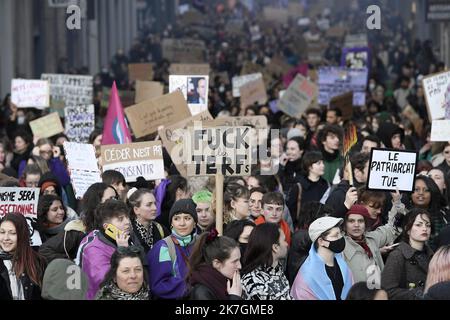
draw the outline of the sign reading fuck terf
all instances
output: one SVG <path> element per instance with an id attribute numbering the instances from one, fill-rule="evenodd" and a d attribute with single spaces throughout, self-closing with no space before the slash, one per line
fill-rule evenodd
<path id="1" fill-rule="evenodd" d="M 164 178 L 164 165 L 162 147 L 161 142 L 143 142 L 139 143 L 116 145 L 102 146 L 101 149 L 103 168 L 103 172 L 110 170 L 115 170 L 120 172 L 124 175 L 126 182 L 136 182 L 138 177 L 143 177 L 147 180 L 156 180 Z"/>
<path id="2" fill-rule="evenodd" d="M 394 191 L 398 188 L 399 191 L 403 191 L 412 192 L 413 190 L 416 165 L 418 160 L 418 152 L 384 149 L 376 149 L 372 149 L 371 158 L 369 165 L 369 173 L 367 185 L 367 190 L 389 190 Z"/>
<path id="3" fill-rule="evenodd" d="M 199 125 L 186 129 L 187 139 L 183 139 L 184 147 L 184 153 L 188 171 L 188 176 L 204 176 L 220 174 L 226 176 L 249 176 L 251 172 L 252 156 L 251 139 L 254 129 L 247 127 L 221 127 L 203 128 Z"/>

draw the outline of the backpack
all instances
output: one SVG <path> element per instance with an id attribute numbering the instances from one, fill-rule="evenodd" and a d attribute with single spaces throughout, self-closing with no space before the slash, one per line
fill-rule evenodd
<path id="1" fill-rule="evenodd" d="M 167 236 L 169 237 L 163 238 L 163 240 L 166 244 L 168 248 L 170 258 L 173 266 L 175 265 L 177 257 L 176 252 L 175 244 L 172 239 L 171 236 Z"/>

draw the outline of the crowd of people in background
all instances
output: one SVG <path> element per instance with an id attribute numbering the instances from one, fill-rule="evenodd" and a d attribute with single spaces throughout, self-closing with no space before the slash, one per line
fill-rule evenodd
<path id="1" fill-rule="evenodd" d="M 450 299 L 450 143 L 430 142 L 431 125 L 428 117 L 422 84 L 423 77 L 444 70 L 445 66 L 433 53 L 431 41 L 417 41 L 397 12 L 386 10 L 383 15 L 384 31 L 368 31 L 371 59 L 365 106 L 355 108 L 352 120 L 344 121 L 340 110 L 317 105 L 310 108 L 298 119 L 271 110 L 269 103 L 246 108 L 245 115 L 265 115 L 271 129 L 280 129 L 280 137 L 269 141 L 271 155 L 279 169 L 275 175 L 264 175 L 261 162 L 253 166 L 250 177 L 225 177 L 223 200 L 224 231 L 222 236 L 216 230 L 216 194 L 213 177 L 182 177 L 167 152 L 164 157 L 166 179 L 148 182 L 143 178 L 129 184 L 119 171 L 102 172 L 102 182 L 91 185 L 81 200 L 75 198 L 62 145 L 68 138 L 63 134 L 45 140 L 33 137 L 28 123 L 42 114 L 37 109 L 21 109 L 12 104 L 9 95 L 3 100 L 0 128 L 0 187 L 31 187 L 40 189 L 38 216 L 32 227 L 40 234 L 42 245 L 32 248 L 27 220 L 20 214 L 10 213 L 0 219 L 0 299 L 28 300 L 43 299 L 135 300 L 162 299 L 223 300 L 321 300 Z M 111 64 L 94 77 L 96 128 L 89 139 L 99 153 L 105 109 L 100 107 L 103 87 L 111 87 L 114 80 L 121 90 L 133 89 L 134 84 L 128 80 L 128 63 L 154 62 L 154 80 L 168 86 L 170 61 L 163 58 L 161 43 L 162 38 L 195 38 L 204 40 L 207 48 L 205 57 L 214 73 L 226 72 L 230 79 L 241 72 L 244 63 L 252 62 L 264 68 L 275 55 L 293 67 L 305 62 L 312 71 L 323 65 L 340 65 L 343 38 L 327 38 L 326 31 L 332 26 L 348 26 L 348 33 L 360 30 L 365 23 L 355 9 L 335 14 L 327 9 L 304 25 L 297 25 L 296 20 L 267 29 L 261 28 L 261 38 L 252 42 L 250 29 L 259 23 L 258 12 L 251 12 L 238 1 L 232 10 L 223 5 L 213 8 L 205 7 L 204 26 L 211 32 L 201 34 L 196 29 L 174 24 L 159 34 L 149 32 L 137 40 L 127 55 L 120 49 L 112 58 Z M 413 192 L 367 191 L 370 153 L 373 148 L 419 151 Z M 213 117 L 241 115 L 239 98 L 233 98 L 231 85 L 218 76 L 210 80 L 208 108 Z M 307 56 L 297 49 L 299 35 L 308 40 L 323 39 L 328 45 L 320 63 L 309 63 Z M 351 174 L 346 170 L 342 150 L 344 128 L 349 122 L 357 126 L 358 142 L 350 152 Z M 273 80 L 267 88 L 269 101 L 278 100 L 280 91 L 285 89 L 280 74 L 273 74 Z M 81 286 L 75 289 L 66 287 L 69 267 L 79 269 Z M 401 113 L 410 105 L 423 122 L 417 127 Z M 243 34 L 230 33 L 225 26 L 232 20 L 243 20 Z M 64 70 L 59 73 L 83 73 L 78 70 Z M 154 139 L 152 135 L 138 141 Z"/>

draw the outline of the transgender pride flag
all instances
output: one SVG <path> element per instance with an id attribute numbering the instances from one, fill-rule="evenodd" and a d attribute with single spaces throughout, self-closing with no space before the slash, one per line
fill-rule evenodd
<path id="1" fill-rule="evenodd" d="M 123 144 L 132 142 L 131 135 L 126 122 L 123 107 L 120 100 L 115 81 L 114 83 L 111 92 L 109 104 L 107 114 L 104 123 L 103 136 L 102 141 L 102 145 Z"/>

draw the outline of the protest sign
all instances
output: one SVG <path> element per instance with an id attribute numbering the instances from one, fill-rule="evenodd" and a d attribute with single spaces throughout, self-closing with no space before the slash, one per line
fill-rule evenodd
<path id="1" fill-rule="evenodd" d="M 247 107 L 253 105 L 256 101 L 260 106 L 266 103 L 268 99 L 265 85 L 262 78 L 257 79 L 249 82 L 240 87 L 241 105 L 241 111 L 244 115 Z"/>
<path id="2" fill-rule="evenodd" d="M 19 108 L 35 108 L 42 109 L 46 108 L 50 106 L 50 89 L 48 81 L 38 80 L 13 79 L 11 83 L 11 102 L 15 104 Z"/>
<path id="3" fill-rule="evenodd" d="M 435 120 L 442 119 L 450 119 L 450 71 L 446 71 L 428 76 L 423 79 L 423 87 L 425 92 L 425 96 L 429 119 L 431 122 Z"/>
<path id="4" fill-rule="evenodd" d="M 160 82 L 146 81 L 138 81 L 140 80 L 136 81 L 136 86 L 135 103 L 137 104 L 143 102 L 143 101 L 153 99 L 162 96 L 164 93 L 164 87 Z"/>
<path id="5" fill-rule="evenodd" d="M 374 148 L 371 152 L 371 157 L 369 165 L 369 174 L 367 184 L 367 190 L 384 190 L 395 191 L 397 187 L 399 191 L 413 192 L 415 172 L 415 170 L 418 159 L 418 152 Z"/>
<path id="6" fill-rule="evenodd" d="M 180 174 L 185 177 L 187 176 L 187 170 L 186 166 L 184 162 L 183 153 L 183 146 L 184 130 L 191 126 L 193 126 L 196 121 L 204 121 L 213 120 L 213 118 L 209 112 L 210 111 L 206 111 L 171 125 L 158 130 L 159 135 L 161 139 L 163 145 L 171 157 L 172 160 Z"/>
<path id="7" fill-rule="evenodd" d="M 344 48 L 366 47 L 368 47 L 368 38 L 366 33 L 363 33 L 359 34 L 348 34 L 345 39 Z"/>
<path id="8" fill-rule="evenodd" d="M 282 111 L 288 115 L 292 117 L 300 118 L 304 112 L 309 106 L 314 98 L 317 94 L 317 86 L 311 82 L 298 73 L 294 81 L 290 85 L 283 97 L 279 100 L 278 105 L 278 109 Z"/>
<path id="9" fill-rule="evenodd" d="M 267 71 L 273 74 L 279 75 L 283 75 L 289 72 L 292 68 L 292 66 L 287 63 L 284 59 L 278 56 L 276 56 L 271 59 L 269 64 L 266 67 Z"/>
<path id="10" fill-rule="evenodd" d="M 183 140 L 185 161 L 188 165 L 188 176 L 208 176 L 212 175 L 235 176 L 249 176 L 251 173 L 252 149 L 251 140 L 251 131 L 255 130 L 248 127 L 219 127 L 205 128 L 193 126 L 186 130 L 187 137 Z"/>
<path id="11" fill-rule="evenodd" d="M 241 76 L 236 76 L 232 78 L 232 82 L 233 96 L 234 98 L 240 97 L 240 87 L 241 87 L 247 83 L 256 80 L 263 77 L 262 73 L 256 73 L 254 74 L 249 74 Z"/>
<path id="12" fill-rule="evenodd" d="M 44 138 L 48 138 L 65 131 L 62 125 L 61 120 L 57 112 L 55 112 L 40 118 L 29 123 L 33 134 L 35 137 Z"/>
<path id="13" fill-rule="evenodd" d="M 296 19 L 297 19 L 303 16 L 304 12 L 303 4 L 299 3 L 290 2 L 289 4 L 288 2 L 288 16 L 293 18 Z"/>
<path id="14" fill-rule="evenodd" d="M 150 99 L 125 109 L 125 112 L 136 138 L 140 138 L 153 133 L 157 131 L 158 127 L 162 125 L 168 126 L 187 118 L 191 117 L 191 113 L 184 97 L 181 91 L 178 90 L 174 92 L 151 100 Z"/>
<path id="15" fill-rule="evenodd" d="M 163 159 L 162 146 L 160 142 L 141 142 L 139 143 L 117 145 L 109 145 L 101 147 L 101 151 L 103 168 L 103 172 L 110 170 L 114 170 L 122 173 L 125 178 L 126 182 L 136 182 L 138 177 L 143 177 L 147 180 L 155 180 L 164 178 L 164 163 Z"/>
<path id="16" fill-rule="evenodd" d="M 371 60 L 370 53 L 370 49 L 366 47 L 364 48 L 344 48 L 342 53 L 341 62 L 341 66 L 353 69 L 367 68 L 370 69 L 370 64 Z"/>
<path id="17" fill-rule="evenodd" d="M 63 146 L 64 148 L 70 174 L 71 182 L 74 188 L 75 194 L 77 199 L 81 199 L 92 184 L 102 182 L 99 168 L 98 170 L 97 160 L 95 156 L 95 147 L 90 144 L 86 144 L 71 142 L 64 142 Z"/>
<path id="18" fill-rule="evenodd" d="M 209 64 L 186 64 L 172 63 L 169 69 L 170 75 L 200 75 L 204 76 L 209 75 L 210 71 L 210 67 Z"/>
<path id="19" fill-rule="evenodd" d="M 326 37 L 329 38 L 343 38 L 347 30 L 345 27 L 339 26 L 335 26 L 330 28 L 326 31 Z"/>
<path id="20" fill-rule="evenodd" d="M 281 24 L 285 24 L 288 22 L 289 16 L 289 12 L 288 10 L 283 8 L 269 7 L 264 7 L 263 14 L 265 20 L 276 23 Z"/>
<path id="21" fill-rule="evenodd" d="M 128 107 L 135 104 L 135 92 L 128 90 L 118 90 L 119 97 L 121 101 L 124 108 Z M 111 88 L 105 87 L 102 88 L 102 93 L 101 108 L 108 108 L 111 92 Z"/>
<path id="22" fill-rule="evenodd" d="M 48 0 L 48 6 L 51 8 L 63 8 L 65 9 L 71 5 L 78 5 L 79 1 L 80 0 Z"/>
<path id="23" fill-rule="evenodd" d="M 94 105 L 89 105 L 87 106 L 67 107 L 64 109 L 65 113 L 65 132 L 69 139 L 74 142 L 80 142 L 87 143 L 90 135 L 95 128 L 95 116 Z"/>
<path id="24" fill-rule="evenodd" d="M 318 81 L 319 85 L 319 97 L 318 102 L 322 105 L 327 105 L 333 97 L 352 91 L 353 93 L 353 106 L 364 106 L 365 104 L 367 80 L 368 80 L 368 71 L 366 68 L 360 69 L 350 69 L 342 67 L 321 67 L 319 70 L 319 77 Z"/>
<path id="25" fill-rule="evenodd" d="M 88 105 L 93 103 L 93 76 L 86 76 L 63 74 L 42 74 L 41 79 L 44 80 L 48 80 L 50 84 L 50 96 L 51 98 L 50 105 L 55 108 L 67 106 Z"/>
<path id="26" fill-rule="evenodd" d="M 240 127 L 249 126 L 255 129 L 267 129 L 268 127 L 267 118 L 264 116 L 244 116 L 242 117 L 220 117 L 215 119 L 211 121 L 204 121 L 203 124 L 204 126 L 219 127 Z"/>
<path id="27" fill-rule="evenodd" d="M 450 141 L 450 120 L 433 120 L 432 125 L 431 133 L 431 137 L 430 138 L 432 142 L 446 142 Z"/>
<path id="28" fill-rule="evenodd" d="M 353 115 L 353 92 L 350 92 L 334 97 L 330 100 L 330 109 L 338 109 L 341 111 L 342 115 L 342 120 L 348 120 L 352 119 Z"/>
<path id="29" fill-rule="evenodd" d="M 311 63 L 317 63 L 322 61 L 324 57 L 326 49 L 327 49 L 328 45 L 328 43 L 324 41 L 321 41 L 317 42 L 307 42 L 308 61 Z"/>
<path id="30" fill-rule="evenodd" d="M 129 81 L 134 81 L 138 80 L 145 81 L 149 81 L 153 80 L 153 64 L 149 63 L 138 63 L 134 64 L 129 64 L 128 67 L 128 75 Z"/>
<path id="31" fill-rule="evenodd" d="M 192 115 L 195 115 L 207 110 L 208 110 L 208 100 L 209 80 L 209 76 L 175 75 L 169 75 L 169 92 L 173 92 L 179 90 L 181 91 L 188 104 L 188 106 Z"/>
<path id="32" fill-rule="evenodd" d="M 162 44 L 163 57 L 172 62 L 195 63 L 201 63 L 205 61 L 205 51 L 206 49 L 204 41 L 200 40 L 188 39 L 163 39 Z"/>
<path id="33" fill-rule="evenodd" d="M 35 228 L 37 224 L 37 215 L 40 189 L 38 188 L 0 187 L 0 219 L 4 217 L 6 214 L 13 213 L 17 213 L 22 215 L 26 218 L 30 233 L 30 246 L 40 246 L 42 243 L 39 233 Z"/>
<path id="34" fill-rule="evenodd" d="M 266 67 L 249 61 L 245 61 L 243 66 L 241 70 L 241 76 L 249 75 L 259 73 L 263 74 L 262 75 L 263 80 L 266 86 L 268 88 L 273 80 L 272 76 L 269 72 Z"/>

